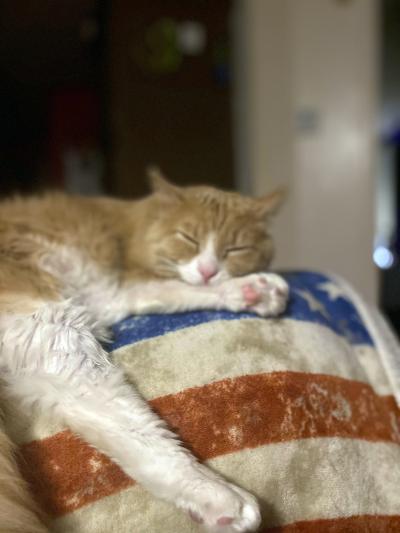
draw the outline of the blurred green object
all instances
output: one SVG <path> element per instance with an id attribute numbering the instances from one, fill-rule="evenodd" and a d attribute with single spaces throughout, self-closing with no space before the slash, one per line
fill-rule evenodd
<path id="1" fill-rule="evenodd" d="M 134 54 L 135 61 L 140 67 L 148 72 L 156 74 L 169 74 L 178 71 L 182 63 L 183 55 L 179 47 L 178 38 L 178 24 L 174 19 L 167 17 L 163 17 L 152 23 L 147 29 L 142 43 L 135 47 Z"/>

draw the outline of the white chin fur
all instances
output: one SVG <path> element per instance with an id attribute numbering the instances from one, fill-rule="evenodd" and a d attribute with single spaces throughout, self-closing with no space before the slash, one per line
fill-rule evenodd
<path id="1" fill-rule="evenodd" d="M 205 285 L 204 279 L 203 279 L 201 275 L 195 276 L 197 275 L 191 275 L 191 273 L 181 272 L 179 272 L 181 280 L 191 285 L 196 285 L 200 286 L 201 285 Z"/>
<path id="2" fill-rule="evenodd" d="M 178 272 L 181 279 L 187 283 L 194 285 L 204 285 L 204 280 L 201 274 L 198 269 L 198 261 L 197 256 L 195 259 L 185 264 L 178 266 Z"/>

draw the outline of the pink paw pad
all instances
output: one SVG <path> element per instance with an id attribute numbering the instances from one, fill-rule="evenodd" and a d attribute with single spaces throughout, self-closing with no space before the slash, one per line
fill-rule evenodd
<path id="1" fill-rule="evenodd" d="M 249 285 L 244 285 L 242 288 L 242 293 L 244 297 L 247 304 L 250 305 L 255 304 L 260 301 L 260 296 L 261 296 L 258 291 L 254 289 L 253 285 L 247 284 Z"/>
<path id="2" fill-rule="evenodd" d="M 203 521 L 202 517 L 193 511 L 189 510 L 189 515 L 191 519 L 195 522 L 202 525 Z"/>
<path id="3" fill-rule="evenodd" d="M 217 525 L 222 526 L 231 525 L 234 519 L 231 517 L 222 517 L 217 520 Z"/>

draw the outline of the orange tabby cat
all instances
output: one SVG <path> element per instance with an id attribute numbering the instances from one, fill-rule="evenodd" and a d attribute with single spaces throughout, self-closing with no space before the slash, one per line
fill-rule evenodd
<path id="1" fill-rule="evenodd" d="M 198 462 L 178 441 L 125 380 L 121 370 L 110 363 L 100 343 L 108 326 L 129 314 L 207 309 L 250 310 L 262 316 L 273 316 L 283 312 L 287 298 L 287 284 L 279 276 L 265 272 L 273 253 L 272 241 L 267 228 L 267 220 L 277 209 L 283 197 L 279 191 L 258 200 L 208 187 L 181 188 L 168 183 L 158 172 L 152 171 L 153 194 L 139 201 L 125 201 L 107 198 L 87 198 L 53 194 L 36 198 L 6 200 L 0 204 L 0 368 L 7 394 L 28 409 L 35 404 L 50 411 L 91 444 L 107 454 L 126 472 L 156 496 L 173 503 L 210 531 L 233 532 L 255 531 L 261 522 L 258 505 L 254 497 L 242 489 L 227 482 Z M 33 529 L 24 486 L 10 480 L 10 490 L 0 482 L 0 530 L 12 531 L 11 522 L 18 505 L 24 505 L 25 526 L 19 522 L 18 531 L 45 531 L 39 528 Z M 0 468 L 7 469 L 1 461 L 10 463 L 8 443 L 0 442 Z M 9 506 L 11 490 L 20 495 Z"/>

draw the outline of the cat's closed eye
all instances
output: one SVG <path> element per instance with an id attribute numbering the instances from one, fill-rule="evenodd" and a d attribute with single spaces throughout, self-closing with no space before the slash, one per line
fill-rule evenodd
<path id="1" fill-rule="evenodd" d="M 190 235 L 185 232 L 178 230 L 174 233 L 182 240 L 183 240 L 191 245 L 197 249 L 199 248 L 199 242 L 194 238 Z"/>
<path id="2" fill-rule="evenodd" d="M 253 246 L 248 245 L 246 246 L 239 246 L 226 248 L 224 251 L 224 256 L 239 254 L 248 252 L 254 250 Z"/>

